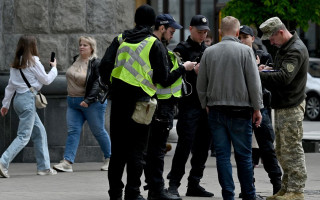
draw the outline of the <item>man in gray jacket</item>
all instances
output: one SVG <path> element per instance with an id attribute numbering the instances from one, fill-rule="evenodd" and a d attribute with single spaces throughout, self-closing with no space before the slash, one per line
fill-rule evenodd
<path id="1" fill-rule="evenodd" d="M 260 111 L 263 106 L 261 83 L 254 54 L 251 48 L 243 44 L 238 40 L 240 25 L 239 20 L 231 16 L 228 16 L 222 19 L 220 33 L 222 37 L 222 41 L 206 49 L 201 60 L 197 83 L 197 89 L 202 108 L 207 108 L 209 125 L 213 137 L 217 160 L 217 166 L 219 182 L 222 188 L 222 193 L 223 199 L 234 200 L 234 182 L 232 176 L 232 166 L 230 161 L 231 153 L 231 144 L 234 146 L 235 158 L 238 170 L 238 176 L 241 187 L 241 191 L 245 200 L 260 200 L 261 198 L 255 194 L 255 188 L 253 184 L 253 173 L 251 152 L 252 130 L 253 125 L 259 127 L 262 119 Z"/>

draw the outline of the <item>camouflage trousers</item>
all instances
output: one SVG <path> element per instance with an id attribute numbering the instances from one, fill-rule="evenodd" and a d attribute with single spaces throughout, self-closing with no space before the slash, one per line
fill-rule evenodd
<path id="1" fill-rule="evenodd" d="M 296 107 L 292 108 L 280 109 L 275 109 L 275 123 L 276 145 L 276 152 L 278 160 L 283 170 L 282 184 L 282 188 L 289 192 L 304 192 L 305 182 L 306 182 L 307 176 L 304 151 L 302 145 L 303 129 L 302 122 L 304 117 L 305 105 L 305 100 L 301 104 Z"/>

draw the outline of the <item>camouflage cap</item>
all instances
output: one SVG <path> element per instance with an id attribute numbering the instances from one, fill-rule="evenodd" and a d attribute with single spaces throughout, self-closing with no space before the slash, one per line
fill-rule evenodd
<path id="1" fill-rule="evenodd" d="M 283 24 L 279 18 L 277 17 L 273 17 L 269 19 L 262 23 L 259 28 L 260 28 L 260 29 L 263 33 L 262 37 L 260 38 L 263 40 L 268 40 L 270 37 L 279 26 Z"/>

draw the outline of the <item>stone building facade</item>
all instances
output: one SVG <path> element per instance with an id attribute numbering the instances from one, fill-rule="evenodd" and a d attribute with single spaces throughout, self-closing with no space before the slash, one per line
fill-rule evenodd
<path id="1" fill-rule="evenodd" d="M 79 36 L 84 35 L 92 36 L 97 40 L 98 52 L 99 57 L 102 57 L 106 48 L 110 43 L 115 35 L 126 29 L 131 28 L 134 24 L 133 19 L 135 8 L 135 1 L 121 0 L 0 0 L 0 47 L 0 72 L 9 71 L 9 65 L 12 61 L 18 39 L 23 34 L 33 34 L 37 39 L 41 62 L 47 67 L 51 51 L 55 51 L 58 65 L 58 70 L 64 72 L 69 66 L 72 61 L 73 56 L 77 54 L 78 40 Z"/>
<path id="2" fill-rule="evenodd" d="M 78 38 L 83 35 L 94 37 L 97 41 L 98 55 L 101 59 L 106 49 L 117 34 L 134 26 L 134 16 L 136 1 L 128 0 L 0 0 L 0 98 L 2 102 L 4 94 L 4 90 L 7 84 L 9 77 L 10 64 L 13 59 L 16 46 L 20 36 L 25 34 L 34 35 L 37 39 L 38 48 L 42 64 L 49 70 L 49 63 L 50 55 L 53 50 L 56 54 L 57 66 L 59 74 L 55 81 L 49 86 L 44 86 L 42 91 L 47 97 L 49 104 L 47 108 L 37 111 L 40 117 L 46 127 L 51 161 L 56 162 L 62 159 L 67 134 L 66 121 L 66 87 L 65 72 L 72 62 L 73 58 L 78 52 Z M 93 161 L 101 161 L 102 155 L 100 148 L 98 144 L 92 135 L 87 125 L 85 125 L 79 146 L 76 162 Z M 6 117 L 0 117 L 0 156 L 16 136 L 18 120 L 12 105 Z M 35 162 L 33 154 L 33 145 L 31 141 L 24 150 L 18 155 L 14 161 L 19 162 Z"/>

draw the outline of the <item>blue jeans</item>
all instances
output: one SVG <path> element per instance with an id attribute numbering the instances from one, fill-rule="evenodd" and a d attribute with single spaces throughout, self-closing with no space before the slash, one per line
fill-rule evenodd
<path id="1" fill-rule="evenodd" d="M 82 97 L 69 97 L 68 95 L 67 100 L 68 104 L 67 111 L 67 120 L 68 134 L 64 156 L 64 158 L 74 164 L 74 161 L 78 147 L 81 133 L 84 122 L 87 120 L 90 129 L 93 134 L 98 142 L 100 146 L 105 158 L 110 158 L 111 154 L 111 145 L 110 138 L 105 128 L 105 116 L 107 101 L 103 104 L 99 102 L 92 103 L 86 108 L 79 105 L 85 99 Z"/>
<path id="2" fill-rule="evenodd" d="M 16 156 L 28 143 L 31 137 L 33 143 L 34 149 L 37 165 L 37 170 L 45 170 L 50 168 L 50 160 L 49 156 L 47 138 L 46 131 L 36 111 L 35 102 L 35 96 L 32 92 L 28 91 L 22 94 L 16 93 L 13 103 L 13 106 L 19 118 L 19 123 L 18 127 L 17 136 L 6 150 L 2 155 L 0 161 L 4 167 L 8 169 L 10 163 Z"/>
<path id="3" fill-rule="evenodd" d="M 213 137 L 214 145 L 216 152 L 216 158 L 219 182 L 222 188 L 222 195 L 224 200 L 234 200 L 234 190 L 235 188 L 232 176 L 232 167 L 230 159 L 231 155 L 231 142 L 234 148 L 235 158 L 237 166 L 237 171 L 238 177 L 241 187 L 241 192 L 243 195 L 243 199 L 250 200 L 255 198 L 255 188 L 253 184 L 253 174 L 251 150 L 252 134 L 252 118 L 247 118 L 233 117 L 211 107 L 208 117 L 209 126 Z"/>

